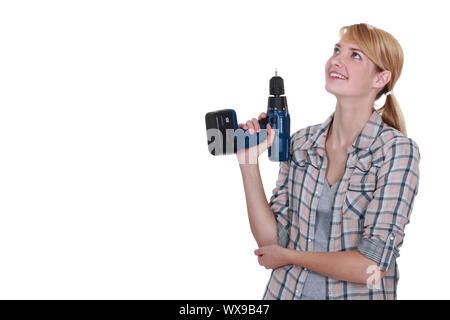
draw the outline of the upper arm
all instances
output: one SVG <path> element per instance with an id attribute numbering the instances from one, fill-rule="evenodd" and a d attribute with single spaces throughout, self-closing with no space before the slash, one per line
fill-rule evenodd
<path id="1" fill-rule="evenodd" d="M 419 182 L 419 170 L 420 154 L 418 146 L 412 139 L 405 137 L 397 137 L 387 150 L 385 156 L 383 163 L 379 169 L 377 181 L 377 186 L 373 198 L 369 204 L 364 219 L 364 231 L 363 236 L 358 245 L 358 250 L 364 255 L 378 264 L 381 270 L 386 271 L 389 267 L 392 261 L 393 256 L 399 257 L 399 249 L 403 242 L 405 226 L 409 223 L 410 215 L 413 207 L 414 199 L 418 192 Z"/>

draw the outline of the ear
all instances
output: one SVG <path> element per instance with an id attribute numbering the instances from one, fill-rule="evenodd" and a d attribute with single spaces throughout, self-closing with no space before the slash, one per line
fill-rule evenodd
<path id="1" fill-rule="evenodd" d="M 387 70 L 383 70 L 385 71 L 377 72 L 377 73 L 374 80 L 374 87 L 380 89 L 384 87 L 390 81 L 391 77 L 391 72 Z"/>

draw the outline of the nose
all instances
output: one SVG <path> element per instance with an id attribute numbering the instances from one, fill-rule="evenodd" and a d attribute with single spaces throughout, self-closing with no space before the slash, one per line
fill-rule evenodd
<path id="1" fill-rule="evenodd" d="M 341 62 L 340 57 L 335 56 L 337 57 L 332 57 L 331 62 L 332 65 L 340 68 L 344 65 Z"/>

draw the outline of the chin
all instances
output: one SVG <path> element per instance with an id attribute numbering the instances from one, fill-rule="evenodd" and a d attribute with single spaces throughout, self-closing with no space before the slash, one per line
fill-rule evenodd
<path id="1" fill-rule="evenodd" d="M 330 88 L 327 84 L 325 87 L 325 90 L 334 95 L 337 96 L 341 95 L 341 92 L 340 91 L 333 88 Z"/>

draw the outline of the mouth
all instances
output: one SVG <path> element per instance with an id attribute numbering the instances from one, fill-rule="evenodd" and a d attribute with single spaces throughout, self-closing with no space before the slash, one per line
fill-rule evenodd
<path id="1" fill-rule="evenodd" d="M 334 72 L 330 72 L 328 73 L 328 77 L 329 79 L 338 80 L 348 80 L 348 77 L 345 77 L 344 75 Z"/>

